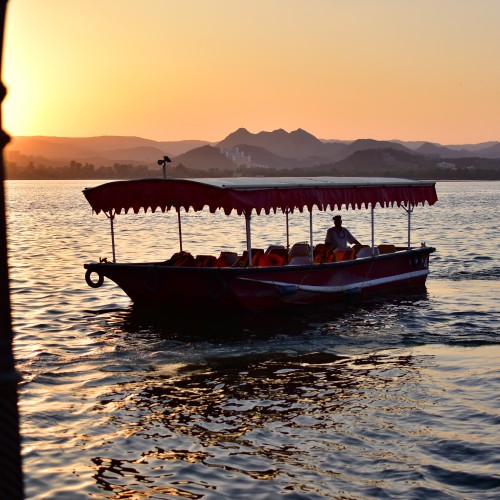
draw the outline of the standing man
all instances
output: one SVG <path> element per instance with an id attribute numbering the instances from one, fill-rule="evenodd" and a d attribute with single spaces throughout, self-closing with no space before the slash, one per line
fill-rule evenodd
<path id="1" fill-rule="evenodd" d="M 334 226 L 328 229 L 325 240 L 325 243 L 328 243 L 332 245 L 333 249 L 349 248 L 349 244 L 360 244 L 356 239 L 350 232 L 350 231 L 342 227 L 342 217 L 338 215 L 333 216 Z"/>

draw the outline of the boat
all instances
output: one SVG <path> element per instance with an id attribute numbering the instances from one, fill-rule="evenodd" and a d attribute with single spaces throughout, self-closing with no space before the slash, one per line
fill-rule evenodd
<path id="1" fill-rule="evenodd" d="M 83 191 L 95 214 L 105 213 L 111 223 L 112 260 L 84 263 L 86 283 L 93 288 L 101 287 L 105 277 L 117 284 L 136 305 L 161 306 L 171 311 L 190 310 L 260 311 L 321 302 L 336 302 L 347 296 L 382 294 L 395 291 L 424 288 L 429 271 L 429 257 L 436 249 L 422 243 L 417 247 L 411 247 L 411 215 L 416 205 L 434 205 L 437 200 L 435 182 L 390 178 L 335 177 L 309 177 L 252 178 L 237 177 L 188 179 L 156 178 L 109 182 Z M 131 211 L 136 214 L 140 211 L 176 210 L 179 224 L 179 251 L 162 262 L 117 262 L 113 225 L 115 217 Z M 228 216 L 235 212 L 246 219 L 246 248 L 231 252 L 221 251 L 219 255 L 194 255 L 183 249 L 181 216 L 182 212 L 207 210 L 211 213 L 221 210 Z M 333 248 L 325 243 L 313 244 L 313 209 L 320 211 L 341 210 L 346 208 L 371 210 L 371 245 L 356 245 L 346 248 Z M 406 245 L 374 245 L 374 209 L 381 208 L 403 207 L 408 213 L 408 241 Z M 287 241 L 264 248 L 252 248 L 251 217 L 278 211 L 286 214 Z M 289 245 L 288 218 L 296 211 L 309 211 L 309 240 Z"/>

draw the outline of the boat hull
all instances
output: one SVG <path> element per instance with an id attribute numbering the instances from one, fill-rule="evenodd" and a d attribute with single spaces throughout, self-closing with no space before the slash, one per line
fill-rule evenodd
<path id="1" fill-rule="evenodd" d="M 338 301 L 348 296 L 391 293 L 398 290 L 423 288 L 429 271 L 429 255 L 436 250 L 430 246 L 417 249 L 335 263 L 241 268 L 234 267 L 220 268 L 177 267 L 159 263 L 120 264 L 116 263 L 90 263 L 83 265 L 87 270 L 86 279 L 90 286 L 99 287 L 106 278 L 114 282 L 138 305 L 159 306 L 166 307 L 171 311 L 221 308 L 227 310 L 264 310 L 303 304 Z M 98 282 L 93 281 L 95 272 L 98 276 Z"/>

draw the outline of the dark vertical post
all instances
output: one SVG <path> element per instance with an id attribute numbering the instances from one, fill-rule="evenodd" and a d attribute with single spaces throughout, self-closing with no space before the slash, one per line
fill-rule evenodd
<path id="1" fill-rule="evenodd" d="M 374 240 L 375 232 L 374 209 L 374 205 L 372 202 L 371 207 L 371 255 L 373 256 L 375 255 Z"/>
<path id="2" fill-rule="evenodd" d="M 8 274 L 7 231 L 4 182 L 5 176 L 3 157 L 3 149 L 9 141 L 9 136 L 2 130 L 1 111 L 0 114 L 0 256 L 0 401 L 0 490 L 2 498 L 14 500 L 24 499 L 22 474 L 17 391 L 17 386 L 19 379 L 15 366 L 12 346 L 13 338 L 9 282 Z M 0 76 L 2 65 L 3 41 L 7 0 L 0 0 Z M 0 81 L 0 105 L 6 94 L 6 89 Z"/>
<path id="3" fill-rule="evenodd" d="M 408 202 L 408 211 L 407 209 L 408 217 L 408 251 L 412 250 L 411 249 L 411 214 L 413 210 L 413 205 L 410 204 L 410 202 Z"/>
<path id="4" fill-rule="evenodd" d="M 179 243 L 180 250 L 181 252 L 183 251 L 182 234 L 181 217 L 180 210 L 180 206 L 178 209 L 177 207 L 178 225 Z"/>
<path id="5" fill-rule="evenodd" d="M 111 231 L 112 249 L 112 259 L 113 263 L 116 263 L 116 251 L 115 247 L 114 226 L 114 220 L 115 214 L 113 210 L 114 209 L 111 209 L 109 218 L 110 218 Z"/>
<path id="6" fill-rule="evenodd" d="M 248 263 L 248 267 L 252 267 L 252 254 L 251 231 L 251 208 L 249 213 L 245 208 L 244 213 L 246 225 L 246 237 L 247 247 Z"/>
<path id="7" fill-rule="evenodd" d="M 287 244 L 286 246 L 288 252 L 290 249 L 289 229 L 289 216 L 290 210 L 288 207 L 285 209 L 286 219 L 286 235 Z"/>
<path id="8" fill-rule="evenodd" d="M 312 210 L 312 206 L 309 212 L 310 232 L 310 263 L 313 264 L 314 262 L 314 251 L 313 230 L 313 219 Z"/>

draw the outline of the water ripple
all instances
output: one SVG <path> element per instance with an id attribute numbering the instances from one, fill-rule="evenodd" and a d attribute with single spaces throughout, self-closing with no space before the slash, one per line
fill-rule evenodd
<path id="1" fill-rule="evenodd" d="M 137 310 L 117 287 L 108 282 L 98 291 L 85 285 L 82 262 L 110 256 L 109 220 L 92 216 L 80 191 L 88 182 L 16 182 L 9 183 L 9 244 L 16 360 L 22 379 L 19 389 L 26 495 L 33 499 L 245 498 L 411 498 L 500 498 L 498 427 L 500 419 L 498 360 L 500 353 L 500 255 L 496 215 L 490 208 L 497 205 L 500 183 L 438 183 L 439 202 L 432 209 L 418 207 L 413 214 L 414 240 L 436 246 L 426 292 L 415 295 L 401 295 L 365 300 L 351 298 L 339 304 L 292 310 L 284 314 L 183 318 L 164 312 Z M 177 250 L 176 214 L 141 214 L 137 217 L 118 217 L 116 223 L 118 258 L 164 260 Z M 244 248 L 245 230 L 240 218 L 215 214 L 220 230 L 209 229 L 202 214 L 185 215 L 185 243 L 194 254 Z M 378 240 L 406 244 L 400 229 L 407 221 L 406 212 L 376 210 Z M 370 213 L 348 211 L 349 226 L 361 241 L 371 241 Z M 308 214 L 294 216 L 291 227 L 293 241 L 308 240 Z M 277 224 L 274 243 L 283 242 L 285 222 L 279 214 L 268 217 Z M 264 245 L 270 237 L 265 225 L 255 224 L 255 245 Z M 331 222 L 328 214 L 314 214 L 320 239 Z"/>

